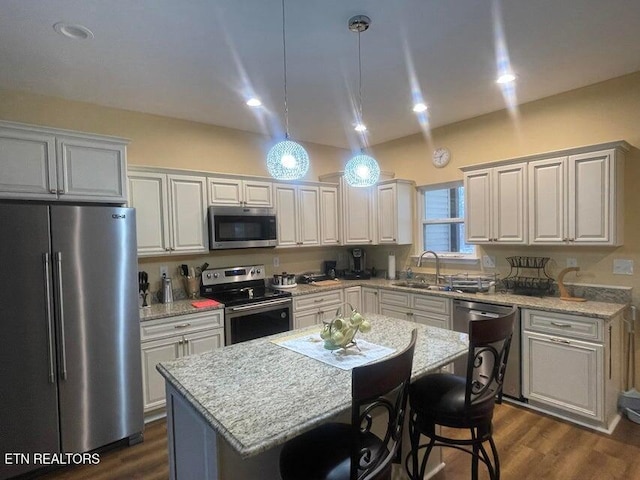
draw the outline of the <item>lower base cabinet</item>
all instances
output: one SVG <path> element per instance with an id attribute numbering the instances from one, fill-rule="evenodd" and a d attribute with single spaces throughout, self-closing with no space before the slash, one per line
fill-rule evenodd
<path id="1" fill-rule="evenodd" d="M 446 329 L 451 329 L 451 299 L 428 295 L 396 291 L 389 291 L 381 289 L 379 296 L 379 310 L 381 314 L 391 317 L 412 321 L 426 325 Z"/>
<path id="2" fill-rule="evenodd" d="M 141 323 L 141 352 L 142 364 L 144 412 L 147 414 L 165 406 L 165 382 L 155 368 L 158 363 L 174 360 L 189 355 L 203 353 L 224 346 L 224 339 L 223 310 L 161 318 Z"/>
<path id="3" fill-rule="evenodd" d="M 344 292 L 342 288 L 339 290 L 334 290 L 316 294 L 301 295 L 293 299 L 293 318 L 294 329 L 297 329 L 319 324 L 325 321 L 329 321 L 333 319 L 338 309 L 342 310 L 344 306 Z"/>
<path id="4" fill-rule="evenodd" d="M 522 319 L 523 330 L 522 341 L 523 394 L 530 404 L 544 410 L 603 429 L 608 429 L 616 414 L 617 397 L 620 390 L 621 369 L 620 354 L 620 321 L 616 318 L 605 323 L 603 319 L 524 309 Z"/>

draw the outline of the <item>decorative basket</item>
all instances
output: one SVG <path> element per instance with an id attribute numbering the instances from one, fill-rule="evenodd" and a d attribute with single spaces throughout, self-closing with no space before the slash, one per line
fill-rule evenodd
<path id="1" fill-rule="evenodd" d="M 371 329 L 371 325 L 351 304 L 347 304 L 351 311 L 348 317 L 343 316 L 341 307 L 337 309 L 333 320 L 329 321 L 323 321 L 323 327 L 320 333 L 321 338 L 324 340 L 324 348 L 330 350 L 347 349 L 353 347 L 358 348 L 355 337 L 358 331 L 365 333 Z"/>

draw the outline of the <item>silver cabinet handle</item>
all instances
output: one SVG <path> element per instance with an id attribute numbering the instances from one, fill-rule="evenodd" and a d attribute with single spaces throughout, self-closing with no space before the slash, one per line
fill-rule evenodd
<path id="1" fill-rule="evenodd" d="M 65 336 L 64 308 L 63 303 L 63 289 L 62 266 L 62 256 L 61 252 L 55 252 L 55 256 L 58 282 L 58 307 L 60 331 L 61 335 L 60 341 L 61 353 L 61 371 L 62 377 L 65 381 L 67 378 L 66 353 Z"/>
<path id="2" fill-rule="evenodd" d="M 62 189 L 58 189 L 57 193 L 59 194 L 63 194 L 66 192 Z"/>
<path id="3" fill-rule="evenodd" d="M 567 344 L 569 345 L 572 343 L 568 341 L 563 339 L 555 338 L 550 338 L 550 341 L 557 343 Z"/>
<path id="4" fill-rule="evenodd" d="M 571 328 L 572 326 L 571 324 L 563 323 L 562 323 L 551 321 L 550 323 L 555 326 L 557 327 L 566 328 Z"/>
<path id="5" fill-rule="evenodd" d="M 316 299 L 315 298 L 314 303 L 319 303 L 324 301 L 324 299 Z"/>
<path id="6" fill-rule="evenodd" d="M 54 358 L 53 322 L 53 319 L 51 309 L 52 302 L 51 295 L 51 277 L 49 253 L 44 253 L 43 256 L 44 276 L 47 327 L 48 355 L 49 377 L 49 383 L 55 383 Z"/>
<path id="7" fill-rule="evenodd" d="M 186 323 L 182 324 L 174 326 L 175 329 L 187 328 L 188 327 L 192 324 L 189 323 Z"/>
<path id="8" fill-rule="evenodd" d="M 51 188 L 50 191 L 51 194 L 57 194 L 58 192 L 59 191 L 55 188 Z"/>

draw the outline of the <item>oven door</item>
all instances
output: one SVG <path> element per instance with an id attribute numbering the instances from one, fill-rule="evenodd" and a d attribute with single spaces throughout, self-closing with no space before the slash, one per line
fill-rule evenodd
<path id="1" fill-rule="evenodd" d="M 225 344 L 229 345 L 291 330 L 292 326 L 292 300 L 288 298 L 267 301 L 225 308 Z"/>

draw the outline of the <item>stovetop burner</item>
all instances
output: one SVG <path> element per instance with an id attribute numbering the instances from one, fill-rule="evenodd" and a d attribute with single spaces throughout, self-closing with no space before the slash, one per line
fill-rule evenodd
<path id="1" fill-rule="evenodd" d="M 232 267 L 227 268 L 206 270 L 202 273 L 201 296 L 215 300 L 222 303 L 227 307 L 261 302 L 273 299 L 291 297 L 291 292 L 276 290 L 266 287 L 264 265 L 253 265 L 255 266 Z"/>

